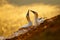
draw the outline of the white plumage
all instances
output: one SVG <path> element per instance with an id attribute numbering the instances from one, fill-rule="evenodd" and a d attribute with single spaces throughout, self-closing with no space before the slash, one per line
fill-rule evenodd
<path id="1" fill-rule="evenodd" d="M 32 26 L 32 23 L 30 21 L 29 23 L 23 26 L 22 27 L 22 28 L 26 28 Z"/>
<path id="2" fill-rule="evenodd" d="M 42 18 L 38 18 L 38 13 L 34 11 L 30 10 L 30 11 L 34 13 L 35 17 L 34 21 L 35 19 L 35 24 L 33 25 L 37 26 L 44 22 L 46 20 Z"/>
<path id="3" fill-rule="evenodd" d="M 26 28 L 32 26 L 32 23 L 29 16 L 29 9 L 26 16 L 28 22 L 29 23 L 23 26 L 22 27 L 22 28 Z"/>

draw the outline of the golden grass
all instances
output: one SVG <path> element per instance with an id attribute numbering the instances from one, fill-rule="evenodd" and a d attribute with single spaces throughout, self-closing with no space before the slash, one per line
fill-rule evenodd
<path id="1" fill-rule="evenodd" d="M 59 14 L 58 11 L 59 11 L 57 7 L 56 9 L 57 6 L 48 5 L 40 4 L 34 4 L 21 6 L 15 6 L 8 4 L 6 4 L 0 7 L 0 29 L 1 27 L 0 32 L 1 37 L 2 35 L 6 37 L 10 36 L 13 32 L 17 31 L 20 27 L 28 23 L 26 19 L 26 14 L 28 9 L 34 10 L 38 12 L 39 16 L 39 17 L 43 17 L 50 18 L 55 16 Z M 30 16 L 30 17 L 33 23 L 33 21 L 34 17 L 32 13 L 30 12 L 31 13 Z"/>

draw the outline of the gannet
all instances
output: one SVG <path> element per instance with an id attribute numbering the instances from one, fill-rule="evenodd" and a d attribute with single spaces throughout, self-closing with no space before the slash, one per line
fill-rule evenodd
<path id="1" fill-rule="evenodd" d="M 32 26 L 32 21 L 30 20 L 29 13 L 29 9 L 26 15 L 26 19 L 27 17 L 28 24 L 27 24 L 21 27 L 24 28 Z"/>
<path id="2" fill-rule="evenodd" d="M 37 26 L 44 22 L 46 20 L 43 18 L 38 18 L 38 13 L 32 10 L 29 10 L 34 13 L 35 17 L 34 21 L 35 21 L 34 25 Z"/>

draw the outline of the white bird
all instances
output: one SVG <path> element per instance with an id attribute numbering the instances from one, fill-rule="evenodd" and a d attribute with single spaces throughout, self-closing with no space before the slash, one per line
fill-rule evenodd
<path id="1" fill-rule="evenodd" d="M 32 26 L 32 21 L 30 20 L 29 13 L 29 9 L 26 15 L 26 19 L 27 17 L 28 24 L 27 24 L 23 26 L 22 27 L 22 28 L 26 28 Z"/>
<path id="2" fill-rule="evenodd" d="M 34 21 L 35 19 L 35 24 L 33 25 L 37 26 L 44 22 L 46 20 L 43 18 L 38 18 L 38 13 L 34 11 L 30 10 L 30 11 L 34 13 L 35 17 Z"/>

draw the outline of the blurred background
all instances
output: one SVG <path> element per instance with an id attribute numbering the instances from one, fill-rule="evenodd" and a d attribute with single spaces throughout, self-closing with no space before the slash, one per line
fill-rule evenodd
<path id="1" fill-rule="evenodd" d="M 0 29 L 0 35 L 4 35 L 4 36 L 7 35 L 7 36 L 18 30 L 22 26 L 28 23 L 26 19 L 26 13 L 27 13 L 27 11 L 30 9 L 30 10 L 33 10 L 36 11 L 39 14 L 39 17 L 43 17 L 44 18 L 46 17 L 46 19 L 48 19 L 51 18 L 57 15 L 60 15 L 60 0 L 0 0 L 0 27 L 1 29 Z M 34 23 L 33 20 L 34 20 L 34 15 L 30 12 L 30 17 L 33 23 Z M 8 31 L 9 31 L 9 32 Z M 8 35 L 7 34 L 8 34 Z"/>

